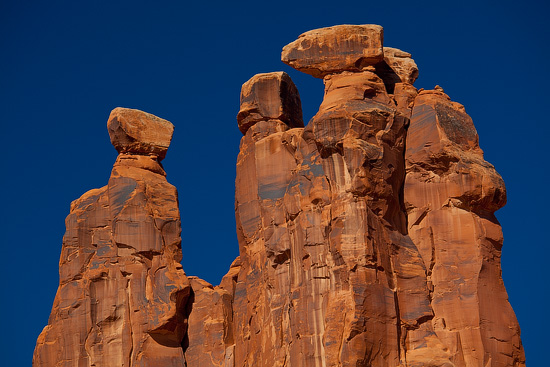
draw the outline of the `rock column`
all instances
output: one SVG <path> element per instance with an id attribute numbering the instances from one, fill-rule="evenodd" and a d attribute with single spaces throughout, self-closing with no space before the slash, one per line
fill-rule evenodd
<path id="1" fill-rule="evenodd" d="M 173 126 L 170 122 L 137 110 L 117 108 L 110 115 L 108 125 L 111 141 L 120 153 L 115 163 L 107 186 L 89 191 L 71 204 L 71 211 L 67 218 L 60 263 L 60 282 L 48 324 L 39 336 L 33 359 L 33 367 L 92 366 L 184 366 L 182 340 L 187 330 L 185 307 L 190 290 L 190 285 L 181 266 L 181 230 L 176 189 L 166 181 L 165 172 L 160 162 L 164 158 L 173 133 Z"/>
<path id="2" fill-rule="evenodd" d="M 180 224 L 176 190 L 166 180 L 160 161 L 165 157 L 174 127 L 167 121 L 137 110 L 114 109 L 107 124 L 113 145 L 120 151 L 107 186 L 87 193 L 72 203 L 60 261 L 60 283 L 48 325 L 39 336 L 33 360 L 33 366 L 62 366 L 317 367 L 392 367 L 483 367 L 526 366 L 518 324 L 507 298 L 499 267 L 503 233 L 493 213 L 505 204 L 506 194 L 502 179 L 483 157 L 471 118 L 437 86 L 433 91 L 417 91 L 413 84 L 419 72 L 409 53 L 383 46 L 382 27 L 374 25 L 344 25 L 308 31 L 283 49 L 282 61 L 299 70 L 324 80 L 325 95 L 318 112 L 304 128 L 299 92 L 286 72 L 257 74 L 242 86 L 238 126 L 243 135 L 237 160 L 235 210 L 240 254 L 218 286 L 185 275 L 181 267 Z"/>
<path id="3" fill-rule="evenodd" d="M 402 194 L 404 175 L 404 145 L 408 118 L 398 110 L 386 86 L 396 80 L 385 81 L 375 73 L 384 62 L 381 26 L 343 26 L 308 32 L 283 49 L 283 60 L 298 69 L 325 79 L 325 97 L 319 111 L 306 128 L 301 128 L 301 112 L 283 98 L 290 83 L 279 83 L 279 90 L 269 94 L 278 98 L 251 98 L 248 91 L 261 90 L 265 75 L 255 76 L 243 86 L 239 119 L 240 127 L 244 117 L 255 116 L 253 123 L 247 120 L 237 165 L 236 206 L 241 265 L 236 281 L 233 303 L 234 366 L 451 366 L 447 353 L 434 332 L 430 321 L 434 315 L 430 303 L 425 266 L 419 252 L 408 236 Z M 288 111 L 280 115 L 292 117 L 285 121 L 266 114 L 250 114 L 249 100 L 260 101 L 253 111 Z"/>
<path id="4" fill-rule="evenodd" d="M 419 249 L 428 271 L 427 278 L 432 287 L 431 302 L 435 315 L 433 322 L 436 333 L 452 354 L 452 360 L 456 366 L 523 366 L 525 362 L 518 323 L 509 302 L 501 275 L 500 259 L 503 240 L 501 228 L 493 212 L 506 204 L 506 192 L 503 180 L 491 164 L 485 161 L 478 143 L 478 135 L 471 119 L 460 104 L 452 101 L 438 86 L 435 90 L 420 92 L 414 101 L 411 124 L 408 132 L 406 156 L 407 170 L 405 193 L 408 217 L 409 234 Z"/>

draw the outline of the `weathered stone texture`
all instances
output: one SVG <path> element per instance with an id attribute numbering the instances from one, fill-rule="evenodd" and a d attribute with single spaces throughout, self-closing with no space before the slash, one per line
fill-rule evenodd
<path id="1" fill-rule="evenodd" d="M 391 70 L 388 74 L 392 74 L 396 76 L 396 83 L 402 82 L 405 83 L 414 84 L 418 76 L 419 71 L 417 65 L 411 57 L 411 54 L 392 47 L 384 47 L 384 61 Z"/>
<path id="2" fill-rule="evenodd" d="M 292 127 L 304 127 L 303 123 L 300 97 L 296 87 L 288 75 L 283 72 L 274 72 L 270 73 L 257 74 L 242 86 L 241 97 L 240 110 L 237 117 L 239 128 L 244 135 L 249 127 L 261 121 L 277 120 L 286 124 Z"/>
<path id="3" fill-rule="evenodd" d="M 327 75 L 345 71 L 361 71 L 363 67 L 376 64 L 384 59 L 383 42 L 383 27 L 376 25 L 339 25 L 336 26 L 312 30 L 304 33 L 295 41 L 285 46 L 282 52 L 282 61 L 296 69 L 318 78 L 322 78 Z"/>
<path id="4" fill-rule="evenodd" d="M 148 155 L 121 153 L 115 162 L 108 185 L 100 189 L 91 190 L 72 203 L 70 213 L 66 220 L 66 228 L 60 261 L 60 282 L 48 324 L 39 336 L 33 359 L 33 367 L 57 366 L 183 366 L 181 342 L 187 330 L 185 307 L 190 291 L 190 285 L 180 264 L 181 258 L 180 220 L 176 189 L 166 181 L 165 174 L 156 157 L 147 153 L 165 151 L 170 143 L 173 127 L 169 122 L 139 111 L 117 108 L 110 116 L 109 127 L 113 126 L 114 117 L 134 137 L 146 135 L 159 137 L 133 142 L 132 146 L 148 146 L 145 150 L 129 149 L 133 153 L 143 152 Z M 124 146 L 127 140 L 115 129 L 110 131 L 114 147 Z M 151 132 L 159 127 L 151 124 L 159 121 L 162 126 L 159 133 Z M 140 131 L 130 132 L 131 125 Z"/>
<path id="5" fill-rule="evenodd" d="M 34 358 L 34 366 L 146 366 L 233 367 L 258 366 L 484 367 L 525 366 L 519 327 L 502 282 L 500 263 L 502 231 L 493 213 L 507 202 L 505 187 L 494 167 L 483 159 L 474 124 L 462 105 L 451 101 L 441 88 L 419 92 L 413 85 L 419 71 L 409 53 L 383 46 L 382 27 L 371 25 L 356 26 L 344 25 L 309 31 L 283 49 L 282 60 L 299 70 L 324 79 L 325 95 L 318 112 L 304 128 L 298 90 L 286 72 L 258 74 L 243 85 L 237 122 L 243 135 L 237 160 L 235 210 L 240 254 L 218 286 L 185 275 L 179 264 L 181 258 L 179 214 L 175 189 L 167 183 L 160 161 L 165 155 L 173 131 L 170 123 L 140 111 L 116 109 L 108 120 L 111 138 L 120 153 L 107 187 L 88 192 L 71 206 L 60 264 L 60 284 L 48 326 L 39 337 Z"/>
<path id="6" fill-rule="evenodd" d="M 168 121 L 148 113 L 139 110 L 124 108 L 115 108 L 110 114 L 107 125 L 111 141 L 119 153 L 140 154 L 148 154 L 157 157 L 159 161 L 164 158 L 169 147 L 174 129 L 173 125 Z"/>
<path id="7" fill-rule="evenodd" d="M 243 138 L 237 163 L 236 206 L 242 265 L 237 280 L 233 303 L 233 319 L 235 343 L 235 366 L 255 366 L 368 365 L 379 366 L 398 365 L 407 360 L 410 365 L 450 366 L 447 355 L 432 329 L 430 321 L 433 316 L 422 258 L 413 243 L 406 235 L 406 223 L 400 196 L 404 175 L 404 147 L 407 118 L 397 111 L 380 78 L 370 71 L 327 76 L 324 100 L 319 111 L 305 129 L 268 129 L 264 126 L 252 125 Z"/>
<path id="8" fill-rule="evenodd" d="M 324 78 L 325 94 L 320 109 L 304 129 L 272 117 L 269 106 L 282 104 L 278 98 L 254 99 L 253 108 L 241 97 L 241 111 L 255 110 L 254 122 L 246 126 L 237 163 L 236 212 L 240 258 L 223 281 L 231 287 L 196 286 L 199 319 L 207 319 L 219 335 L 217 343 L 209 342 L 211 333 L 197 331 L 199 325 L 190 327 L 189 338 L 195 333 L 195 348 L 188 348 L 186 354 L 197 366 L 524 366 L 524 360 L 517 322 L 507 301 L 500 274 L 501 231 L 492 213 L 506 202 L 502 180 L 491 165 L 483 160 L 475 128 L 461 105 L 450 101 L 441 89 L 419 92 L 412 85 L 419 71 L 408 53 L 390 47 L 366 62 L 358 41 L 367 27 L 342 26 L 308 32 L 283 49 L 283 60 L 301 71 Z M 263 73 L 244 84 L 242 96 L 263 87 Z M 282 95 L 280 83 L 271 83 L 269 96 Z M 205 313 L 205 301 L 213 308 L 208 317 Z M 296 120 L 301 112 L 292 107 Z"/>
<path id="9" fill-rule="evenodd" d="M 188 332 L 183 344 L 186 360 L 188 366 L 213 367 L 235 367 L 234 358 L 235 342 L 234 338 L 233 311 L 233 302 L 235 291 L 236 279 L 241 265 L 239 256 L 233 263 L 229 271 L 222 280 L 219 286 L 214 287 L 205 281 L 195 277 L 189 277 L 192 289 L 192 294 L 188 303 L 189 325 Z"/>
<path id="10" fill-rule="evenodd" d="M 454 102 L 439 88 L 432 91 L 422 91 L 415 99 L 411 122 L 407 137 L 405 199 L 409 221 L 409 233 L 420 252 L 428 270 L 427 278 L 432 287 L 431 302 L 435 315 L 433 322 L 436 333 L 452 354 L 452 360 L 456 366 L 519 366 L 525 364 L 518 323 L 511 307 L 501 278 L 500 257 L 503 240 L 501 228 L 493 213 L 506 203 L 506 191 L 502 179 L 491 164 L 485 161 L 478 143 L 478 136 L 471 118 L 466 114 L 463 106 Z"/>

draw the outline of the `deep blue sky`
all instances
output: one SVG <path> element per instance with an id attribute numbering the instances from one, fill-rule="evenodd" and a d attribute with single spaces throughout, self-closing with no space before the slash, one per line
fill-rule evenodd
<path id="1" fill-rule="evenodd" d="M 438 83 L 453 99 L 465 105 L 477 128 L 486 159 L 495 165 L 508 186 L 508 205 L 496 213 L 504 228 L 503 273 L 510 299 L 519 319 L 529 367 L 546 365 L 546 322 L 549 288 L 547 270 L 549 251 L 546 186 L 549 180 L 547 154 L 549 132 L 547 112 L 550 97 L 548 68 L 550 36 L 546 18 L 550 10 L 544 1 L 456 1 L 326 2 L 322 1 L 230 2 L 140 1 L 30 1 L 0 0 L 0 99 L 3 158 L 1 222 L 2 228 L 2 303 L 3 326 L 0 335 L 3 366 L 29 366 L 37 335 L 46 324 L 57 287 L 59 253 L 70 203 L 88 190 L 106 185 L 116 153 L 109 141 L 106 124 L 110 111 L 117 106 L 141 109 L 172 121 L 177 128 L 165 162 L 169 181 L 179 189 L 182 216 L 184 268 L 188 275 L 196 275 L 217 284 L 238 252 L 234 218 L 234 191 L 235 163 L 241 135 L 236 124 L 241 84 L 257 73 L 283 70 L 290 74 L 301 92 L 305 121 L 313 116 L 323 96 L 322 82 L 280 63 L 280 49 L 306 30 L 339 24 L 381 24 L 385 30 L 385 44 L 411 52 L 421 71 L 416 86 L 431 89 Z"/>

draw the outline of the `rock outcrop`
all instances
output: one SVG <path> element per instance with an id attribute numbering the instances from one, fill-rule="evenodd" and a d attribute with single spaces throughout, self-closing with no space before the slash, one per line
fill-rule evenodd
<path id="1" fill-rule="evenodd" d="M 453 362 L 458 366 L 514 366 L 524 364 L 524 359 L 519 334 L 519 326 L 508 300 L 501 276 L 500 257 L 503 240 L 501 228 L 493 213 L 506 203 L 506 192 L 503 181 L 492 165 L 485 161 L 478 143 L 478 136 L 471 118 L 466 114 L 463 106 L 450 100 L 440 87 L 432 91 L 422 91 L 415 99 L 411 122 L 407 136 L 405 198 L 408 216 L 409 235 L 421 253 L 427 269 L 427 279 L 432 286 L 431 303 L 435 314 L 433 325 L 438 336 L 451 352 Z"/>
<path id="2" fill-rule="evenodd" d="M 301 34 L 297 40 L 285 46 L 282 52 L 282 61 L 298 70 L 319 78 L 344 71 L 360 71 L 366 66 L 376 64 L 384 60 L 383 39 L 383 27 L 376 25 L 343 25 L 309 31 Z"/>
<path id="3" fill-rule="evenodd" d="M 120 153 L 115 163 L 107 186 L 89 191 L 71 204 L 71 211 L 66 220 L 66 228 L 60 260 L 60 282 L 48 324 L 39 336 L 33 359 L 33 366 L 183 366 L 184 358 L 181 343 L 187 331 L 187 317 L 185 310 L 191 287 L 180 263 L 182 256 L 180 235 L 181 229 L 176 189 L 166 181 L 164 169 L 160 163 L 166 152 L 172 136 L 173 126 L 170 122 L 137 110 L 118 108 L 110 114 L 108 125 L 111 141 Z"/>
<path id="4" fill-rule="evenodd" d="M 500 264 L 502 233 L 494 212 L 506 202 L 505 186 L 492 165 L 484 161 L 474 124 L 461 105 L 451 101 L 439 86 L 432 91 L 418 91 L 413 85 L 419 71 L 409 52 L 383 46 L 383 28 L 373 25 L 344 25 L 309 31 L 282 49 L 282 61 L 325 82 L 325 95 L 318 112 L 304 128 L 299 92 L 286 72 L 257 74 L 242 86 L 238 126 L 243 135 L 237 160 L 235 207 L 240 254 L 217 287 L 195 277 L 186 277 L 179 263 L 181 256 L 176 190 L 166 182 L 160 160 L 165 156 L 173 129 L 169 122 L 139 111 L 116 109 L 109 119 L 110 138 L 120 154 L 107 187 L 87 193 L 71 207 L 60 265 L 61 282 L 48 325 L 38 339 L 34 366 L 146 366 L 233 367 L 256 366 L 394 366 L 497 367 L 525 365 L 519 327 L 502 282 Z M 63 330 L 76 330 L 65 336 Z"/>
<path id="5" fill-rule="evenodd" d="M 275 124 L 281 123 L 286 124 L 291 127 L 304 127 L 303 123 L 300 98 L 296 87 L 288 75 L 283 72 L 276 72 L 272 73 L 257 74 L 242 86 L 240 101 L 240 109 L 237 118 L 239 128 L 242 133 L 246 135 L 247 129 L 260 121 L 271 121 Z"/>
<path id="6" fill-rule="evenodd" d="M 240 256 L 217 288 L 197 281 L 193 288 L 197 300 L 191 314 L 204 322 L 191 325 L 186 359 L 199 366 L 524 366 L 518 324 L 506 298 L 500 275 L 499 257 L 502 240 L 493 212 L 504 204 L 504 188 L 499 175 L 482 158 L 473 124 L 458 103 L 438 100 L 443 90 L 418 92 L 413 85 L 419 70 L 408 52 L 382 46 L 382 30 L 376 26 L 339 26 L 307 32 L 283 49 L 282 60 L 299 70 L 324 79 L 325 95 L 319 111 L 303 129 L 299 103 L 286 104 L 281 100 L 299 101 L 298 91 L 286 75 L 279 73 L 258 74 L 243 85 L 238 123 L 244 135 L 237 163 L 236 208 Z M 498 295 L 496 305 L 486 301 L 490 294 Z"/>

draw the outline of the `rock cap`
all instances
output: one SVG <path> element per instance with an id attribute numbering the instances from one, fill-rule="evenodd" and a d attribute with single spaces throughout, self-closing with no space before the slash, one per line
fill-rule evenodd
<path id="1" fill-rule="evenodd" d="M 283 122 L 291 128 L 304 126 L 303 121 L 300 96 L 298 90 L 289 75 L 284 72 L 258 73 L 242 85 L 240 99 L 240 110 L 237 116 L 238 125 L 241 132 L 245 134 L 248 129 L 255 124 L 261 121 L 278 120 Z"/>
<path id="2" fill-rule="evenodd" d="M 281 58 L 283 62 L 298 70 L 318 78 L 322 78 L 327 75 L 344 71 L 361 71 L 364 67 L 376 64 L 384 59 L 383 40 L 383 28 L 378 25 L 340 25 L 308 31 L 300 35 L 297 40 L 283 47 Z"/>
<path id="3" fill-rule="evenodd" d="M 107 124 L 111 142 L 119 153 L 126 153 L 142 155 L 156 155 L 159 161 L 164 158 L 171 141 L 174 129 L 174 125 L 170 122 L 151 114 L 135 109 L 117 107 L 110 114 Z"/>
<path id="4" fill-rule="evenodd" d="M 419 72 L 418 68 L 415 62 L 412 58 L 410 53 L 401 50 L 396 48 L 388 47 L 384 47 L 384 60 L 389 67 L 396 73 L 400 80 L 396 82 L 408 83 L 412 85 L 416 80 L 418 76 Z"/>

